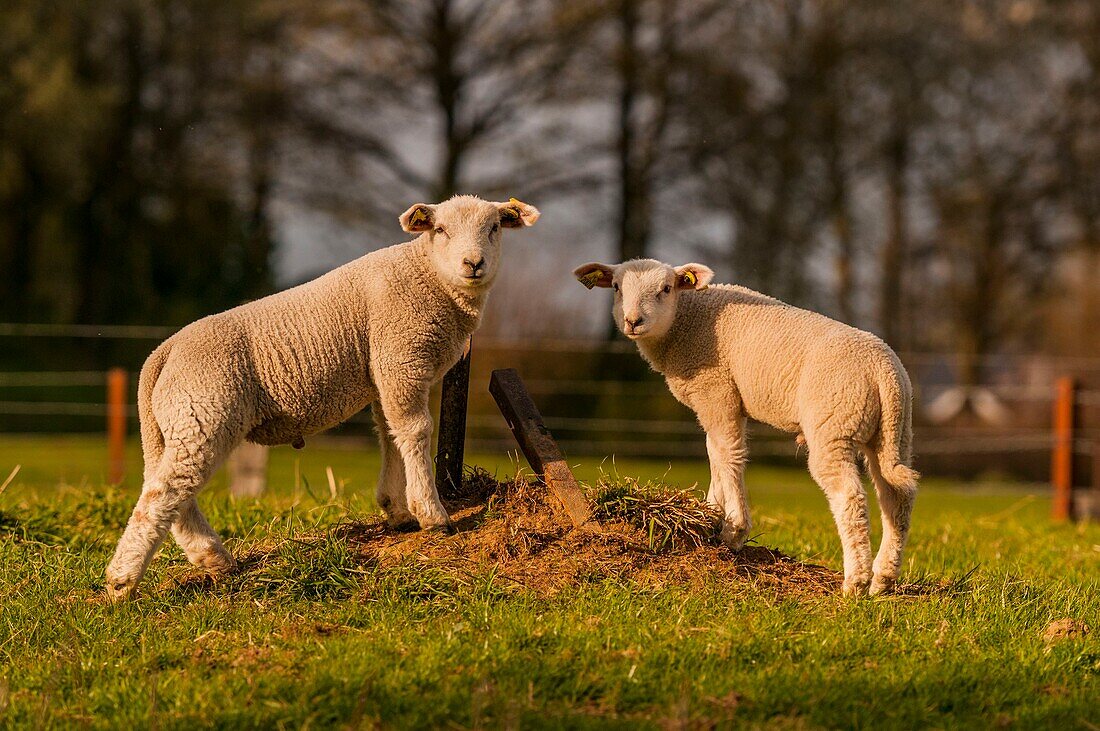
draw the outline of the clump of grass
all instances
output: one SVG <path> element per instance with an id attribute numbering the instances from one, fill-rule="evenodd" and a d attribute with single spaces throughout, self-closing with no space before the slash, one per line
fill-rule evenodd
<path id="1" fill-rule="evenodd" d="M 646 533 L 649 549 L 654 552 L 676 551 L 688 547 L 699 547 L 716 544 L 720 527 L 721 515 L 716 509 L 700 500 L 688 490 L 673 490 L 648 482 L 643 485 L 635 479 L 621 477 L 614 479 L 604 477 L 599 480 L 588 496 L 592 504 L 594 517 L 601 522 L 620 521 L 633 525 Z"/>
<path id="2" fill-rule="evenodd" d="M 56 510 L 44 510 L 33 512 L 24 511 L 20 517 L 0 510 L 0 539 L 9 536 L 17 541 L 50 545 L 64 545 L 68 543 L 62 527 L 58 522 L 58 514 Z"/>
<path id="3" fill-rule="evenodd" d="M 461 485 L 455 486 L 448 484 L 441 487 L 440 494 L 441 499 L 451 501 L 481 501 L 496 493 L 499 487 L 498 480 L 487 470 L 481 467 L 469 465 L 465 465 L 462 478 Z"/>
<path id="4" fill-rule="evenodd" d="M 268 554 L 256 560 L 256 565 L 243 573 L 243 590 L 258 596 L 273 596 L 312 600 L 346 598 L 357 590 L 361 577 L 366 572 L 360 561 L 336 530 L 330 530 L 318 538 L 307 540 L 288 538 L 283 540 Z"/>

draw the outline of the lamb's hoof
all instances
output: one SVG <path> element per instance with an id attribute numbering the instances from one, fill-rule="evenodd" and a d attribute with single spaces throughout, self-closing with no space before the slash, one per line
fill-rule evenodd
<path id="1" fill-rule="evenodd" d="M 896 586 L 896 578 L 876 575 L 873 579 L 870 585 L 870 595 L 875 596 L 885 594 L 892 594 Z"/>
<path id="2" fill-rule="evenodd" d="M 870 584 L 870 579 L 849 577 L 844 580 L 842 592 L 845 597 L 853 597 L 857 598 L 866 596 L 868 592 L 868 588 Z"/>
<path id="3" fill-rule="evenodd" d="M 410 503 L 410 513 L 417 517 L 417 521 L 421 530 L 426 531 L 438 531 L 445 532 L 449 530 L 451 525 L 450 517 L 444 507 L 436 502 L 435 504 L 429 503 Z"/>
<path id="4" fill-rule="evenodd" d="M 413 514 L 405 510 L 391 509 L 389 505 L 383 505 L 383 512 L 387 526 L 392 530 L 400 532 L 411 532 L 419 529 L 419 523 Z M 385 502 L 389 503 L 389 498 L 383 498 Z"/>
<path id="5" fill-rule="evenodd" d="M 203 569 L 209 574 L 213 576 L 218 576 L 231 574 L 237 570 L 238 565 L 234 558 L 228 553 L 220 553 L 212 552 L 195 561 L 195 565 Z"/>
<path id="6" fill-rule="evenodd" d="M 388 528 L 393 531 L 401 533 L 408 533 L 417 531 L 420 527 L 415 518 L 411 516 L 405 517 L 386 517 L 386 523 Z"/>
<path id="7" fill-rule="evenodd" d="M 136 583 L 123 581 L 113 581 L 108 579 L 106 583 L 106 594 L 107 598 L 110 603 L 121 603 L 136 597 Z"/>
<path id="8" fill-rule="evenodd" d="M 731 528 L 728 526 L 724 526 L 720 534 L 720 539 L 721 543 L 732 551 L 738 552 L 743 548 L 748 536 L 748 529 L 743 529 Z"/>
<path id="9" fill-rule="evenodd" d="M 427 525 L 422 527 L 421 529 L 426 532 L 439 533 L 443 535 L 453 535 L 456 531 L 454 525 L 448 521 L 449 522 Z"/>

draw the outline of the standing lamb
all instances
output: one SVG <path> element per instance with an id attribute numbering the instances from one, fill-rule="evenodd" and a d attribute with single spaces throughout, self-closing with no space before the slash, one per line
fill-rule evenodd
<path id="1" fill-rule="evenodd" d="M 911 467 L 911 381 L 895 353 L 879 338 L 813 312 L 802 310 L 740 286 L 708 285 L 714 272 L 700 263 L 675 267 L 653 260 L 636 260 L 617 265 L 591 263 L 574 270 L 582 284 L 614 289 L 613 317 L 624 334 L 637 343 L 641 355 L 666 381 L 674 396 L 695 412 L 705 432 L 712 479 L 707 500 L 724 512 L 722 542 L 739 550 L 752 527 L 743 482 L 746 457 L 745 421 L 750 417 L 799 436 L 809 449 L 809 471 L 828 498 L 844 546 L 844 594 L 890 592 L 898 577 L 919 475 Z M 883 522 L 883 540 L 873 564 L 865 493 L 857 461 L 859 451 L 865 456 L 878 496 Z"/>
<path id="2" fill-rule="evenodd" d="M 371 404 L 381 445 L 382 465 L 376 496 L 391 526 L 446 527 L 450 520 L 435 491 L 430 453 L 433 422 L 428 406 L 429 387 L 457 362 L 471 334 L 477 329 L 500 262 L 501 229 L 534 225 L 540 213 L 523 202 L 490 203 L 471 196 L 457 196 L 437 205 L 415 204 L 399 217 L 403 230 L 421 234 L 414 240 L 375 251 L 305 284 L 195 322 L 167 339 L 150 355 L 140 374 L 138 400 L 144 458 L 144 488 L 106 573 L 107 593 L 115 599 L 131 595 L 169 529 L 191 562 L 216 573 L 231 570 L 235 562 L 197 507 L 195 496 L 234 447 L 245 440 L 267 445 L 304 445 L 304 437 L 332 427 Z"/>

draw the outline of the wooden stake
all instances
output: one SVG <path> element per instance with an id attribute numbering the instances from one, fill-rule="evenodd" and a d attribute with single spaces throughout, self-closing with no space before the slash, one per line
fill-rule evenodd
<path id="1" fill-rule="evenodd" d="M 123 368 L 112 368 L 107 373 L 107 425 L 108 447 L 108 481 L 112 484 L 117 484 L 122 481 L 125 469 L 125 447 L 127 424 L 127 396 L 128 374 Z"/>
<path id="2" fill-rule="evenodd" d="M 468 343 L 466 351 L 460 360 L 444 375 L 440 408 L 439 433 L 435 465 L 436 469 L 435 481 L 437 491 L 442 495 L 461 486 L 464 458 L 464 444 L 466 427 L 471 353 L 473 347 Z"/>
<path id="3" fill-rule="evenodd" d="M 1060 377 L 1056 383 L 1053 420 L 1054 441 L 1052 455 L 1052 473 L 1053 495 L 1052 518 L 1059 522 L 1069 520 L 1072 516 L 1074 412 L 1074 399 L 1075 385 L 1072 377 Z"/>
<path id="4" fill-rule="evenodd" d="M 1100 438 L 1093 441 L 1092 450 L 1092 488 L 1096 493 L 1100 494 Z"/>
<path id="5" fill-rule="evenodd" d="M 504 369 L 492 371 L 489 389 L 532 469 L 543 478 L 551 493 L 559 501 L 575 527 L 580 527 L 591 519 L 591 509 L 557 444 L 548 429 L 516 370 Z"/>
<path id="6" fill-rule="evenodd" d="M 262 495 L 266 487 L 269 447 L 248 442 L 243 442 L 231 453 L 227 461 L 230 480 L 230 493 L 235 497 L 256 497 Z"/>
<path id="7" fill-rule="evenodd" d="M 1100 439 L 1095 439 L 1092 445 L 1092 489 L 1078 489 L 1074 494 L 1073 517 L 1078 521 L 1100 521 Z"/>

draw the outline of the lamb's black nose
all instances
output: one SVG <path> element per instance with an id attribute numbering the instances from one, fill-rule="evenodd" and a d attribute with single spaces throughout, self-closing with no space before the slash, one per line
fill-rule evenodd
<path id="1" fill-rule="evenodd" d="M 476 262 L 473 262 L 467 258 L 463 258 L 464 265 L 468 267 L 470 275 L 474 276 L 478 276 L 485 262 L 484 256 Z"/>

